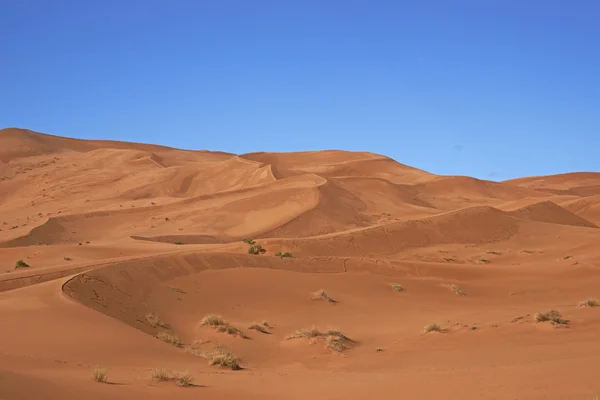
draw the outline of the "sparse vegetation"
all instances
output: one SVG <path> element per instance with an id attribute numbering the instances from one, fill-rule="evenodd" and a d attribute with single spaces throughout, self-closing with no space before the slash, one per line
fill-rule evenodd
<path id="1" fill-rule="evenodd" d="M 566 255 L 568 256 L 564 256 L 564 260 L 567 260 L 573 256 L 570 255 Z"/>
<path id="2" fill-rule="evenodd" d="M 248 251 L 249 254 L 258 255 L 266 251 L 260 246 L 262 245 L 256 244 L 258 245 L 254 245 L 249 248 Z"/>
<path id="3" fill-rule="evenodd" d="M 221 317 L 213 314 L 209 314 L 202 319 L 201 324 L 203 326 L 208 326 L 216 329 L 220 332 L 226 333 L 231 335 L 235 335 L 239 336 L 243 338 L 248 338 L 247 335 L 237 328 L 231 325 Z"/>
<path id="4" fill-rule="evenodd" d="M 320 331 L 314 327 L 310 328 L 297 330 L 294 334 L 286 336 L 286 340 L 301 338 L 316 339 L 320 338 L 325 339 L 326 343 L 325 347 L 336 351 L 341 352 L 347 349 L 349 343 L 353 343 L 354 341 L 339 331 L 335 330 L 328 330 L 324 332 Z"/>
<path id="5" fill-rule="evenodd" d="M 169 381 L 173 379 L 173 375 L 171 371 L 160 367 L 159 367 L 152 369 L 152 380 L 157 381 Z"/>
<path id="6" fill-rule="evenodd" d="M 501 252 L 495 251 L 488 251 L 487 254 L 497 255 L 501 255 Z"/>
<path id="7" fill-rule="evenodd" d="M 270 334 L 270 332 L 266 329 L 266 325 L 262 324 L 254 323 L 248 327 L 248 329 L 255 330 L 262 333 L 266 334 Z"/>
<path id="8" fill-rule="evenodd" d="M 424 333 L 437 332 L 443 332 L 443 330 L 440 325 L 433 323 L 435 324 L 429 324 L 424 327 Z"/>
<path id="9" fill-rule="evenodd" d="M 376 352 L 381 352 L 384 350 L 381 348 L 376 348 Z"/>
<path id="10" fill-rule="evenodd" d="M 170 289 L 175 292 L 184 294 L 187 293 L 183 290 L 179 288 L 173 287 Z"/>
<path id="11" fill-rule="evenodd" d="M 480 258 L 480 261 L 483 263 L 487 263 L 485 264 L 489 263 L 489 260 L 485 258 L 481 257 L 483 258 Z"/>
<path id="12" fill-rule="evenodd" d="M 291 253 L 287 252 L 284 253 L 278 252 L 274 255 L 282 258 L 291 258 L 294 256 Z"/>
<path id="13" fill-rule="evenodd" d="M 181 373 L 177 373 L 175 376 L 175 380 L 177 385 L 183 387 L 187 387 L 192 386 L 195 379 L 188 371 Z"/>
<path id="14" fill-rule="evenodd" d="M 225 320 L 220 316 L 213 314 L 208 314 L 203 319 L 202 318 L 201 325 L 205 326 L 216 327 L 220 326 L 225 325 L 227 324 Z"/>
<path id="15" fill-rule="evenodd" d="M 589 299 L 584 300 L 579 303 L 579 307 L 595 307 L 599 306 L 599 304 L 597 300 L 592 298 L 587 298 Z"/>
<path id="16" fill-rule="evenodd" d="M 178 241 L 173 244 L 177 245 L 184 245 L 184 243 L 180 241 Z"/>
<path id="17" fill-rule="evenodd" d="M 102 383 L 106 383 L 107 381 L 107 370 L 104 368 L 97 367 L 93 369 L 92 374 L 92 378 L 97 382 Z"/>
<path id="18" fill-rule="evenodd" d="M 150 325 L 153 327 L 159 327 L 157 326 L 166 327 L 166 325 L 156 314 L 152 313 L 147 313 L 145 316 L 145 321 Z"/>
<path id="19" fill-rule="evenodd" d="M 454 262 L 455 260 L 456 259 L 444 257 L 444 261 L 449 262 Z"/>
<path id="20" fill-rule="evenodd" d="M 402 286 L 396 283 L 392 283 L 390 284 L 393 289 L 399 292 L 401 292 L 405 289 Z"/>
<path id="21" fill-rule="evenodd" d="M 568 324 L 568 321 L 562 318 L 561 314 L 556 310 L 550 310 L 549 312 L 541 313 L 536 313 L 534 317 L 537 323 L 544 322 L 550 322 L 554 325 L 564 325 Z"/>
<path id="22" fill-rule="evenodd" d="M 244 240 L 243 238 L 243 242 L 247 244 L 252 246 L 253 245 L 255 244 L 255 240 L 250 238 L 245 238 Z"/>
<path id="23" fill-rule="evenodd" d="M 185 387 L 192 386 L 195 379 L 188 371 L 182 373 L 176 372 L 159 367 L 152 370 L 152 380 L 162 382 L 175 381 L 178 386 Z"/>
<path id="24" fill-rule="evenodd" d="M 240 361 L 239 357 L 235 356 L 232 352 L 223 348 L 224 347 L 217 346 L 214 351 L 209 353 L 205 353 L 203 356 L 208 359 L 209 365 L 214 366 L 219 366 L 233 370 L 241 370 Z"/>
<path id="25" fill-rule="evenodd" d="M 330 303 L 337 303 L 337 301 L 332 298 L 328 295 L 324 289 L 320 289 L 320 290 L 316 292 L 313 294 L 313 298 L 317 300 L 325 300 Z"/>
<path id="26" fill-rule="evenodd" d="M 451 286 L 452 291 L 453 290 L 455 294 L 461 296 L 465 296 L 466 294 L 463 290 L 458 287 L 458 286 L 454 284 L 452 285 Z"/>
<path id="27" fill-rule="evenodd" d="M 183 343 L 181 339 L 177 336 L 173 334 L 171 334 L 167 332 L 158 332 L 156 335 L 157 338 L 176 347 L 182 347 Z"/>
<path id="28" fill-rule="evenodd" d="M 18 260 L 15 264 L 15 269 L 23 268 L 27 268 L 30 267 L 29 265 L 22 260 Z"/>

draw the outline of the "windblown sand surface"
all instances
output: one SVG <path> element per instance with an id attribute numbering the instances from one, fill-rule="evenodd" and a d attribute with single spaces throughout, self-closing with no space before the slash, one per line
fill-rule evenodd
<path id="1" fill-rule="evenodd" d="M 375 154 L 334 151 L 295 153 L 258 153 L 239 155 L 216 152 L 178 150 L 154 145 L 69 139 L 16 129 L 0 130 L 0 399 L 374 399 L 595 399 L 600 393 L 600 307 L 579 306 L 580 301 L 600 296 L 600 173 L 577 173 L 494 182 L 465 177 L 438 176 Z M 154 367 L 193 374 L 193 387 L 179 387 L 176 381 L 152 381 Z M 239 357 L 239 371 L 208 363 L 217 349 Z M 535 321 L 535 313 L 556 310 L 563 316 L 557 323 Z M 107 370 L 107 384 L 93 381 L 92 372 L 97 366 Z M 213 327 L 202 320 L 212 313 L 226 321 Z M 249 238 L 264 251 L 249 255 Z M 425 325 L 438 324 L 440 332 L 424 332 Z M 28 266 L 14 268 L 20 259 Z M 293 257 L 275 256 L 288 251 Z"/>

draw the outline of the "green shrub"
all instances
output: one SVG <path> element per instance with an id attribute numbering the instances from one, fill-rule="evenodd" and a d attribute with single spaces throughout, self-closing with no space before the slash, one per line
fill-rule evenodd
<path id="1" fill-rule="evenodd" d="M 30 267 L 29 265 L 22 260 L 18 260 L 15 265 L 15 269 L 22 268 L 26 268 Z"/>

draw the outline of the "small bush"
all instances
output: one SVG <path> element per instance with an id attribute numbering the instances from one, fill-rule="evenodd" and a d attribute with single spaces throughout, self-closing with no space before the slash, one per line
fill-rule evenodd
<path id="1" fill-rule="evenodd" d="M 97 382 L 102 383 L 106 383 L 107 381 L 107 373 L 106 369 L 98 367 L 92 371 L 92 378 Z"/>
<path id="2" fill-rule="evenodd" d="M 402 286 L 396 283 L 392 283 L 390 284 L 393 289 L 399 292 L 401 292 L 405 289 Z"/>
<path id="3" fill-rule="evenodd" d="M 203 326 L 208 326 L 216 329 L 220 332 L 226 333 L 232 335 L 237 335 L 243 338 L 248 338 L 247 335 L 237 328 L 231 325 L 221 317 L 213 314 L 209 314 L 202 319 L 201 324 Z"/>
<path id="4" fill-rule="evenodd" d="M 293 255 L 291 253 L 287 252 L 284 253 L 278 252 L 274 255 L 282 258 L 293 258 Z"/>
<path id="5" fill-rule="evenodd" d="M 263 250 L 261 245 L 253 245 L 248 249 L 248 253 L 251 254 L 255 255 L 259 255 Z"/>
<path id="6" fill-rule="evenodd" d="M 15 264 L 15 269 L 22 268 L 26 268 L 30 267 L 29 265 L 22 260 L 18 260 Z"/>
<path id="7" fill-rule="evenodd" d="M 173 380 L 173 376 L 172 372 L 163 368 L 159 367 L 152 369 L 152 380 L 157 381 L 168 381 Z"/>
<path id="8" fill-rule="evenodd" d="M 443 331 L 440 325 L 436 324 L 429 324 L 424 327 L 424 333 L 437 332 L 443 332 Z"/>
<path id="9" fill-rule="evenodd" d="M 579 303 L 579 307 L 596 307 L 599 305 L 598 301 L 592 298 L 587 298 L 589 299 L 584 300 Z"/>
<path id="10" fill-rule="evenodd" d="M 165 332 L 158 332 L 156 335 L 157 338 L 176 347 L 183 347 L 183 343 L 181 339 L 175 335 Z"/>
<path id="11" fill-rule="evenodd" d="M 177 385 L 183 387 L 187 387 L 192 386 L 195 379 L 190 373 L 186 371 L 186 372 L 176 374 L 175 379 Z"/>
<path id="12" fill-rule="evenodd" d="M 219 366 L 233 370 L 241 370 L 240 362 L 239 358 L 229 351 L 221 347 L 217 347 L 213 352 L 205 355 L 207 359 L 208 358 L 210 366 Z"/>
<path id="13" fill-rule="evenodd" d="M 337 301 L 332 298 L 326 293 L 324 289 L 320 289 L 320 290 L 316 292 L 313 294 L 313 298 L 317 300 L 325 300 L 330 303 L 337 303 Z"/>
<path id="14" fill-rule="evenodd" d="M 227 323 L 222 317 L 214 314 L 208 314 L 203 319 L 202 318 L 201 325 L 205 326 L 216 327 L 224 325 L 228 324 Z"/>
<path id="15" fill-rule="evenodd" d="M 178 241 L 174 243 L 176 244 L 174 245 L 184 245 L 184 243 L 180 241 Z"/>
<path id="16" fill-rule="evenodd" d="M 568 321 L 562 318 L 561 314 L 556 310 L 551 310 L 551 311 L 544 313 L 536 313 L 534 319 L 535 317 L 536 322 L 550 322 L 554 325 L 564 325 L 568 323 Z"/>
<path id="17" fill-rule="evenodd" d="M 247 244 L 252 246 L 253 245 L 255 244 L 255 240 L 250 238 L 245 238 L 244 240 L 243 238 L 243 242 Z"/>
<path id="18" fill-rule="evenodd" d="M 247 335 L 237 328 L 232 326 L 228 324 L 222 326 L 219 326 L 217 329 L 219 332 L 226 333 L 230 335 L 239 336 L 245 339 L 249 338 L 248 337 Z"/>

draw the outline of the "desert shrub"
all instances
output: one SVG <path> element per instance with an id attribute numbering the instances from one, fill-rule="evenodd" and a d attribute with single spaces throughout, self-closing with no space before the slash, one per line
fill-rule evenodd
<path id="1" fill-rule="evenodd" d="M 579 303 L 579 307 L 595 307 L 599 305 L 598 301 L 592 298 L 587 298 L 589 299 L 584 300 Z"/>
<path id="2" fill-rule="evenodd" d="M 458 287 L 458 286 L 454 284 L 452 285 L 451 286 L 452 291 L 453 290 L 455 294 L 461 296 L 465 296 L 466 294 L 463 290 Z"/>
<path id="3" fill-rule="evenodd" d="M 316 292 L 313 294 L 313 298 L 317 300 L 325 300 L 330 303 L 337 303 L 337 301 L 332 298 L 328 295 L 324 289 L 320 289 L 320 290 Z"/>
<path id="4" fill-rule="evenodd" d="M 187 387 L 192 386 L 195 379 L 188 371 L 182 373 L 178 373 L 174 376 L 177 385 L 183 387 Z"/>
<path id="5" fill-rule="evenodd" d="M 178 241 L 174 243 L 176 244 L 174 245 L 184 245 L 184 243 L 180 241 Z"/>
<path id="6" fill-rule="evenodd" d="M 250 238 L 247 238 L 243 239 L 243 242 L 249 245 L 253 245 L 255 244 L 255 240 Z"/>
<path id="7" fill-rule="evenodd" d="M 156 314 L 152 313 L 147 313 L 145 316 L 145 320 L 150 326 L 155 327 L 160 326 L 165 327 L 166 325 Z"/>
<path id="8" fill-rule="evenodd" d="M 152 369 L 152 380 L 159 381 L 168 381 L 173 380 L 173 376 L 172 372 L 166 369 L 159 367 Z"/>
<path id="9" fill-rule="evenodd" d="M 106 369 L 98 367 L 92 371 L 92 378 L 97 382 L 102 383 L 106 383 L 107 381 L 107 373 Z"/>
<path id="10" fill-rule="evenodd" d="M 227 323 L 221 316 L 213 314 L 208 314 L 202 319 L 201 324 L 201 325 L 205 326 L 216 327 L 224 325 L 228 324 Z"/>
<path id="11" fill-rule="evenodd" d="M 437 332 L 441 332 L 443 331 L 440 325 L 436 324 L 429 324 L 424 327 L 424 333 Z"/>
<path id="12" fill-rule="evenodd" d="M 349 343 L 355 342 L 340 331 L 334 330 L 321 331 L 312 326 L 312 328 L 300 329 L 293 334 L 287 336 L 285 340 L 290 340 L 299 338 L 318 339 L 323 339 L 327 342 L 325 347 L 341 353 L 348 348 Z"/>
<path id="13" fill-rule="evenodd" d="M 566 324 L 569 322 L 567 320 L 563 319 L 560 313 L 556 310 L 551 310 L 548 312 L 542 313 L 536 313 L 534 317 L 537 323 L 538 322 L 550 322 L 555 325 L 561 325 Z"/>
<path id="14" fill-rule="evenodd" d="M 176 347 L 182 347 L 183 343 L 181 339 L 175 335 L 171 334 L 167 332 L 158 332 L 156 335 L 157 338 L 163 341 Z"/>
<path id="15" fill-rule="evenodd" d="M 15 269 L 22 268 L 26 268 L 30 267 L 29 265 L 22 260 L 18 260 L 15 264 Z"/>
<path id="16" fill-rule="evenodd" d="M 214 351 L 205 355 L 209 362 L 209 365 L 214 366 L 219 366 L 233 370 L 241 370 L 240 362 L 239 358 L 229 351 L 221 347 L 216 347 Z"/>
<path id="17" fill-rule="evenodd" d="M 402 286 L 396 283 L 392 283 L 390 284 L 393 289 L 399 292 L 403 291 L 405 289 Z"/>
<path id="18" fill-rule="evenodd" d="M 220 332 L 226 333 L 232 335 L 237 335 L 243 338 L 248 338 L 247 335 L 237 328 L 231 325 L 221 317 L 217 315 L 213 314 L 209 314 L 204 317 L 201 322 L 201 326 L 208 326 L 216 329 Z"/>
<path id="19" fill-rule="evenodd" d="M 250 329 L 255 330 L 265 334 L 270 334 L 270 332 L 265 328 L 269 326 L 268 325 L 264 325 L 264 322 L 263 324 L 253 323 L 247 328 Z"/>
<path id="20" fill-rule="evenodd" d="M 261 245 L 253 245 L 248 249 L 248 253 L 250 254 L 257 255 L 263 252 L 264 252 Z"/>

